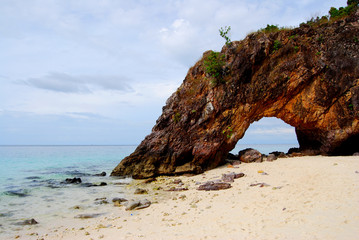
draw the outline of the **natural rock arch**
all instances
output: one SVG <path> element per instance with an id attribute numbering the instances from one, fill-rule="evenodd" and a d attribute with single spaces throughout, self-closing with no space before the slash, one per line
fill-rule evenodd
<path id="1" fill-rule="evenodd" d="M 136 178 L 145 178 L 161 175 L 169 175 L 185 173 L 198 173 L 215 167 L 222 163 L 227 154 L 244 135 L 251 123 L 265 117 L 277 117 L 295 128 L 301 150 L 315 150 L 323 154 L 348 154 L 358 151 L 359 124 L 359 44 L 357 40 L 359 35 L 359 12 L 346 19 L 317 26 L 302 25 L 300 28 L 268 34 L 260 33 L 251 34 L 242 41 L 234 42 L 229 46 L 224 46 L 221 52 L 225 55 L 224 82 L 214 86 L 205 72 L 204 61 L 210 52 L 205 52 L 202 58 L 189 71 L 181 86 L 167 101 L 162 113 L 152 131 L 130 156 L 126 157 L 113 171 L 111 175 L 130 175 Z M 275 42 L 281 42 L 281 49 L 273 48 Z"/>
<path id="2" fill-rule="evenodd" d="M 289 148 L 298 148 L 299 146 L 295 131 L 295 128 L 280 119 L 272 117 L 264 117 L 258 121 L 253 122 L 246 131 L 243 137 L 237 143 L 234 149 L 232 149 L 230 153 L 237 153 L 244 148 L 249 147 L 260 148 L 256 150 L 263 151 L 262 153 L 268 154 L 268 151 L 275 151 L 280 150 L 283 152 L 289 151 Z M 261 145 L 266 148 L 259 147 Z"/>

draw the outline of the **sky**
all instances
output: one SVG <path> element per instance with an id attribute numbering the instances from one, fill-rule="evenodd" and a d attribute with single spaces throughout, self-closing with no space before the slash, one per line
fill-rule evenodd
<path id="1" fill-rule="evenodd" d="M 323 1 L 313 0 L 288 1 L 284 0 L 93 0 L 0 0 L 0 145 L 14 145 L 129 144 L 139 144 L 150 132 L 161 112 L 167 98 L 180 86 L 189 68 L 201 58 L 203 52 L 209 50 L 220 51 L 225 42 L 220 36 L 218 30 L 222 27 L 231 26 L 230 39 L 241 40 L 249 33 L 264 27 L 268 24 L 276 24 L 280 26 L 295 27 L 313 17 L 327 15 L 330 7 L 346 6 L 346 1 L 340 0 Z M 240 143 L 296 143 L 296 139 L 294 129 L 280 120 L 271 118 L 262 120 L 250 126 Z"/>

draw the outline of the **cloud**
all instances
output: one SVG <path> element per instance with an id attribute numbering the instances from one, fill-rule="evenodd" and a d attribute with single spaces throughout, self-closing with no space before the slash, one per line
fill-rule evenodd
<path id="1" fill-rule="evenodd" d="M 85 76 L 87 75 L 79 76 L 74 76 L 63 73 L 54 72 L 46 75 L 42 77 L 36 78 L 31 78 L 18 82 L 34 87 L 48 90 L 57 92 L 72 93 L 89 93 L 98 89 L 107 90 L 114 90 L 124 92 L 132 92 L 133 90 L 131 86 L 127 83 L 132 79 L 126 77 L 118 76 Z"/>
<path id="2" fill-rule="evenodd" d="M 159 30 L 161 44 L 167 55 L 171 56 L 185 64 L 188 63 L 189 59 L 194 59 L 195 55 L 199 54 L 198 51 L 197 44 L 200 42 L 198 36 L 198 32 L 192 24 L 188 20 L 182 19 L 175 19 L 170 26 L 164 27 Z"/>
<path id="3" fill-rule="evenodd" d="M 294 128 L 280 127 L 277 127 L 268 129 L 264 128 L 257 128 L 247 131 L 251 134 L 262 135 L 290 135 L 295 134 L 295 130 Z"/>
<path id="4" fill-rule="evenodd" d="M 127 132 L 115 134 L 111 128 L 105 138 L 120 138 L 127 139 L 132 137 L 132 131 L 138 131 L 139 136 L 149 132 L 167 99 L 176 89 L 185 77 L 188 67 L 201 57 L 203 52 L 211 49 L 219 52 L 225 42 L 219 35 L 218 28 L 231 25 L 231 40 L 241 40 L 248 33 L 271 24 L 295 26 L 311 17 L 312 13 L 318 12 L 326 14 L 331 6 L 337 7 L 346 5 L 346 0 L 326 1 L 307 0 L 299 1 L 269 0 L 159 0 L 153 1 L 99 0 L 35 0 L 31 1 L 17 0 L 2 0 L 0 10 L 0 43 L 2 47 L 0 101 L 0 116 L 4 117 L 8 111 L 28 112 L 40 117 L 25 115 L 16 123 L 21 127 L 24 122 L 33 122 L 19 131 L 29 131 L 28 143 L 31 143 L 31 138 L 44 128 L 46 124 L 36 124 L 44 118 L 51 127 L 60 125 L 62 121 L 70 121 L 74 129 L 82 126 L 83 122 L 93 121 L 89 130 L 107 128 L 109 124 L 104 124 L 100 119 L 115 119 L 112 126 L 122 126 Z M 247 132 L 253 132 L 256 139 L 274 136 L 278 139 L 281 132 L 287 137 L 289 126 L 282 123 L 272 123 L 271 121 L 251 125 Z M 82 142 L 88 141 L 85 129 Z M 16 138 L 21 142 L 22 136 L 17 134 Z M 118 124 L 119 119 L 126 120 Z M 10 118 L 5 122 L 12 123 Z M 82 123 L 76 126 L 77 120 Z M 91 142 L 99 142 L 94 138 Z"/>

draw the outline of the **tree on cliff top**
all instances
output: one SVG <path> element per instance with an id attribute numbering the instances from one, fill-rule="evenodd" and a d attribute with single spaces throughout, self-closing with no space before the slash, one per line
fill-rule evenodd
<path id="1" fill-rule="evenodd" d="M 220 34 L 220 36 L 224 38 L 226 40 L 226 44 L 227 46 L 231 44 L 231 40 L 228 35 L 231 29 L 231 27 L 229 26 L 227 27 L 226 25 L 223 29 L 222 26 L 219 30 Z"/>

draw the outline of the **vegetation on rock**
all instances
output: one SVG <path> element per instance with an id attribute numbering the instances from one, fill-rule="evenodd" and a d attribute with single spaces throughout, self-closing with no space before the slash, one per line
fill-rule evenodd
<path id="1" fill-rule="evenodd" d="M 212 77 L 212 84 L 215 86 L 222 82 L 224 73 L 223 68 L 225 64 L 225 55 L 219 52 L 211 51 L 204 61 L 205 71 L 208 74 Z"/>
<path id="2" fill-rule="evenodd" d="M 228 35 L 230 30 L 231 30 L 231 29 L 230 25 L 228 28 L 227 26 L 223 28 L 221 27 L 219 30 L 221 38 L 222 37 L 227 41 L 225 42 L 227 46 L 230 45 L 231 41 L 231 40 Z"/>
<path id="3" fill-rule="evenodd" d="M 333 7 L 329 10 L 330 18 L 332 19 L 336 19 L 344 17 L 349 15 L 358 9 L 359 0 L 348 0 L 347 2 L 347 6 L 345 7 L 341 7 L 338 9 L 334 7 Z"/>

